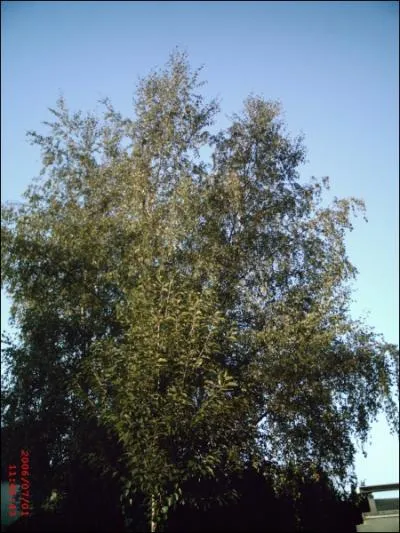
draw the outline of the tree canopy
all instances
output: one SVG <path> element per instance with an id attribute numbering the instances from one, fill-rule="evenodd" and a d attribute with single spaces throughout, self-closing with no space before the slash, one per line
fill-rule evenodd
<path id="1" fill-rule="evenodd" d="M 398 386 L 398 348 L 349 315 L 351 281 L 357 273 L 345 250 L 345 233 L 352 229 L 351 217 L 365 208 L 359 199 L 337 199 L 327 208 L 321 202 L 328 179 L 301 181 L 298 169 L 305 159 L 304 139 L 287 134 L 279 104 L 251 95 L 226 130 L 214 133 L 219 102 L 205 100 L 201 93 L 200 70 L 192 70 L 185 54 L 173 53 L 166 67 L 142 79 L 136 89 L 133 117 L 125 118 L 105 99 L 103 115 L 71 113 L 62 97 L 52 110 L 53 122 L 45 122 L 49 134 L 29 133 L 31 142 L 41 148 L 43 168 L 40 177 L 26 190 L 23 203 L 2 205 L 2 284 L 13 301 L 11 319 L 19 335 L 3 340 L 3 357 L 8 369 L 3 385 L 2 427 L 9 430 L 8 449 L 17 441 L 33 450 L 32 460 L 40 462 L 40 487 L 62 487 L 71 464 L 78 456 L 102 475 L 114 476 L 119 484 L 122 504 L 129 505 L 136 491 L 143 494 L 150 508 L 153 531 L 173 506 L 194 500 L 184 483 L 194 479 L 227 479 L 249 464 L 256 468 L 265 460 L 276 467 L 276 488 L 287 483 L 282 466 L 312 477 L 322 472 L 341 486 L 354 479 L 355 438 L 365 442 L 371 422 L 384 409 L 394 430 L 399 431 L 394 389 Z M 211 159 L 202 157 L 207 148 Z"/>

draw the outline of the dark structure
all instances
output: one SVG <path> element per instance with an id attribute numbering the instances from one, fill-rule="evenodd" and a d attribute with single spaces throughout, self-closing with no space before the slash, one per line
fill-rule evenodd
<path id="1" fill-rule="evenodd" d="M 356 525 L 362 522 L 361 513 L 356 500 L 343 501 L 325 480 L 303 482 L 300 489 L 301 497 L 296 503 L 289 495 L 276 496 L 269 481 L 252 469 L 248 469 L 243 475 L 228 481 L 230 487 L 234 487 L 239 495 L 237 501 L 231 501 L 224 505 L 212 504 L 205 510 L 196 509 L 188 505 L 180 505 L 171 511 L 164 529 L 165 533 L 182 532 L 188 533 L 201 532 L 285 532 L 289 531 L 332 532 L 356 532 Z M 36 514 L 28 519 L 18 520 L 7 529 L 8 533 L 27 532 L 125 532 L 142 532 L 148 530 L 148 518 L 140 498 L 134 502 L 130 510 L 130 515 L 124 518 L 118 510 L 119 506 L 118 492 L 105 482 L 91 477 L 87 471 L 77 470 L 75 483 L 65 501 L 63 508 L 56 512 L 44 512 Z M 186 484 L 185 491 L 200 499 L 205 499 L 211 494 L 221 493 L 227 487 L 210 480 L 200 483 L 193 481 Z"/>

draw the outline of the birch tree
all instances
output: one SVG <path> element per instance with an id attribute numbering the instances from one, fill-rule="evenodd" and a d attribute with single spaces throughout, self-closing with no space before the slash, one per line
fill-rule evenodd
<path id="1" fill-rule="evenodd" d="M 161 528 L 171 506 L 196 502 L 186 487 L 189 480 L 209 478 L 226 481 L 226 498 L 235 494 L 227 479 L 250 464 L 255 468 L 264 461 L 312 476 L 321 471 L 342 486 L 354 477 L 354 438 L 365 442 L 371 422 L 384 409 L 394 430 L 398 431 L 395 389 L 398 384 L 398 348 L 349 315 L 351 281 L 357 273 L 346 253 L 344 239 L 353 215 L 365 209 L 360 199 L 336 199 L 330 207 L 322 207 L 322 194 L 329 180 L 300 180 L 299 169 L 305 158 L 304 140 L 287 135 L 278 104 L 253 95 L 245 100 L 242 112 L 232 117 L 228 129 L 212 134 L 219 106 L 216 100 L 207 102 L 201 93 L 200 70 L 192 70 L 184 54 L 174 53 L 165 69 L 154 71 L 138 83 L 132 118 L 125 118 L 105 99 L 103 116 L 70 112 L 62 97 L 51 111 L 53 122 L 45 122 L 49 135 L 30 132 L 31 141 L 42 149 L 43 173 L 26 191 L 22 205 L 2 205 L 2 283 L 13 301 L 12 320 L 20 334 L 2 344 L 9 375 L 3 386 L 3 427 L 24 427 L 30 446 L 45 449 L 43 464 L 51 476 L 56 467 L 64 471 L 82 449 L 86 460 L 121 483 L 121 506 L 133 505 L 136 492 L 146 496 L 151 531 Z M 96 435 L 119 451 L 107 456 L 106 446 L 96 446 Z M 212 153 L 211 163 L 201 159 L 204 147 Z M 95 436 L 85 446 L 85 427 Z M 277 476 L 277 488 L 289 480 Z M 40 435 L 34 429 L 39 423 L 44 429 Z"/>

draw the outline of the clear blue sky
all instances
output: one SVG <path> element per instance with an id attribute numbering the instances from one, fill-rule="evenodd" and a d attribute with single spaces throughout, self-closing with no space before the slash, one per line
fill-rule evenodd
<path id="1" fill-rule="evenodd" d="M 47 107 L 53 106 L 61 90 L 72 109 L 94 109 L 99 98 L 109 96 L 120 111 L 130 114 L 132 96 L 137 78 L 156 66 L 162 66 L 175 46 L 186 49 L 193 66 L 205 65 L 206 95 L 222 97 L 222 111 L 218 124 L 223 127 L 227 122 L 226 116 L 240 109 L 243 100 L 251 91 L 282 102 L 289 130 L 293 133 L 305 132 L 309 163 L 302 168 L 303 177 L 330 175 L 332 188 L 329 195 L 362 197 L 367 205 L 369 224 L 357 219 L 354 232 L 347 239 L 349 256 L 359 270 L 352 307 L 353 316 L 366 315 L 367 321 L 392 342 L 398 343 L 399 197 L 398 185 L 399 175 L 399 7 L 397 2 L 50 2 L 4 1 L 1 6 L 2 22 L 1 150 L 2 200 L 17 200 L 39 168 L 39 153 L 25 142 L 25 131 L 41 127 L 40 122 L 49 118 Z M 357 458 L 357 474 L 369 484 L 398 481 L 399 456 L 398 439 L 390 436 L 385 422 L 381 420 L 374 426 L 367 460 Z M 2 295 L 2 329 L 7 325 L 7 302 Z"/>

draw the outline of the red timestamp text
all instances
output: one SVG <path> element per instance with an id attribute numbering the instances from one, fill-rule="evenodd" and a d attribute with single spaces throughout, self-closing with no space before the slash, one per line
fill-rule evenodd
<path id="1" fill-rule="evenodd" d="M 17 487 L 16 481 L 17 473 L 16 465 L 10 464 L 8 467 L 8 513 L 9 517 L 13 518 L 17 518 L 17 507 L 16 503 Z"/>
<path id="2" fill-rule="evenodd" d="M 28 450 L 21 450 L 20 458 L 21 462 L 21 478 L 20 476 L 21 488 L 20 501 L 21 517 L 30 517 L 30 479 L 30 454 Z"/>

